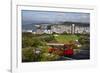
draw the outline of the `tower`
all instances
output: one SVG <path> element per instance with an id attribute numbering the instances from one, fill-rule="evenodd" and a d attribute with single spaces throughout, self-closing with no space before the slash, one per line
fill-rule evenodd
<path id="1" fill-rule="evenodd" d="M 75 24 L 72 24 L 71 31 L 72 34 L 76 33 L 75 32 Z"/>

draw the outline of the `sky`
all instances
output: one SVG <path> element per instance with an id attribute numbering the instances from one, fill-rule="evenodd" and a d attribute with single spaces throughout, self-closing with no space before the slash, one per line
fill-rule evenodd
<path id="1" fill-rule="evenodd" d="M 90 21 L 90 14 L 88 13 L 82 13 L 76 12 L 78 13 L 74 12 L 60 12 L 46 11 L 41 11 L 27 10 L 22 10 L 22 25 L 34 24 L 45 23 L 54 23 L 65 22 L 69 21 L 67 22 L 76 22 L 89 23 Z"/>

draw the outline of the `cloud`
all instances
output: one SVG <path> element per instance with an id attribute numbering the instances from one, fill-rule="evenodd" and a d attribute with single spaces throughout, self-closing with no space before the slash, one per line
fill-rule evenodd
<path id="1" fill-rule="evenodd" d="M 44 22 L 48 23 L 46 22 L 50 23 L 54 23 L 67 21 L 76 22 L 80 22 L 89 23 L 90 21 L 90 14 L 88 13 L 82 13 L 76 12 L 78 13 L 74 12 L 57 12 L 45 11 L 41 11 L 27 10 L 22 10 L 22 20 L 23 24 L 28 23 L 26 24 L 37 23 L 44 23 L 42 22 L 46 23 Z"/>

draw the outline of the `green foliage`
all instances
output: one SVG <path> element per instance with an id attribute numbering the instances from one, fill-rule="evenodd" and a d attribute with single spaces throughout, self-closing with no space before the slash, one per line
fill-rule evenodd
<path id="1" fill-rule="evenodd" d="M 82 45 L 83 48 L 85 48 L 89 49 L 90 47 L 90 40 L 89 35 L 88 35 L 84 34 L 86 35 L 80 37 L 79 40 L 79 41 Z"/>
<path id="2" fill-rule="evenodd" d="M 35 51 L 36 48 L 32 47 L 23 48 L 22 51 L 22 62 L 32 62 L 45 61 L 51 61 L 55 60 L 59 58 L 59 55 L 58 55 L 54 53 L 50 54 L 49 52 L 48 54 L 48 46 L 44 47 L 41 47 L 40 49 L 41 53 L 40 54 L 36 54 Z"/>
<path id="3" fill-rule="evenodd" d="M 61 34 L 66 35 L 67 35 L 67 32 L 65 31 Z"/>
<path id="4" fill-rule="evenodd" d="M 32 35 L 30 36 L 28 35 L 29 33 L 26 35 L 26 32 L 22 37 L 22 48 L 29 47 L 35 47 L 42 46 L 46 45 L 45 41 L 42 39 L 36 36 L 35 38 L 34 34 L 32 37 Z M 34 37 L 33 38 L 33 36 L 34 36 Z"/>
<path id="5" fill-rule="evenodd" d="M 29 47 L 31 47 L 33 43 L 32 38 L 28 37 L 23 37 L 22 40 L 22 48 Z"/>
<path id="6" fill-rule="evenodd" d="M 50 42 L 50 41 L 54 40 L 54 38 L 51 34 L 50 36 L 44 38 L 44 39 L 46 42 Z"/>
<path id="7" fill-rule="evenodd" d="M 31 48 L 23 48 L 22 51 L 22 61 L 25 62 L 23 61 L 27 62 L 31 62 L 34 61 L 34 56 L 33 49 Z"/>
<path id="8" fill-rule="evenodd" d="M 32 38 L 33 43 L 32 41 L 32 47 L 34 47 L 43 46 L 47 44 L 42 40 L 41 42 L 41 39 L 37 38 Z"/>
<path id="9" fill-rule="evenodd" d="M 59 56 L 55 54 L 43 53 L 41 60 L 42 61 L 53 61 L 58 59 L 59 57 Z"/>
<path id="10" fill-rule="evenodd" d="M 90 43 L 89 39 L 89 35 L 88 34 L 80 35 L 82 34 L 76 35 L 71 35 L 67 34 L 66 36 L 66 33 L 62 34 L 55 34 L 57 33 L 53 34 L 45 34 L 37 35 L 30 33 L 22 33 L 22 61 L 25 62 L 30 62 L 45 61 L 53 61 L 59 59 L 60 55 L 61 57 L 63 53 L 63 49 L 57 50 L 51 53 L 48 53 L 48 49 L 51 48 L 51 47 L 46 44 L 49 43 L 56 43 L 54 42 L 59 43 L 71 44 L 72 46 L 72 48 L 77 49 L 78 49 L 77 45 L 74 44 L 75 39 L 76 40 L 79 40 L 79 43 L 83 45 L 85 46 L 83 47 L 89 47 L 89 43 Z M 39 55 L 38 53 L 37 55 L 36 52 L 37 47 L 40 51 Z"/>
<path id="11" fill-rule="evenodd" d="M 90 42 L 89 37 L 87 36 L 82 36 L 79 38 L 79 42 L 84 45 L 85 44 L 89 44 Z"/>
<path id="12" fill-rule="evenodd" d="M 54 34 L 58 34 L 55 32 L 51 33 Z"/>
<path id="13" fill-rule="evenodd" d="M 35 35 L 29 32 L 23 32 L 22 35 L 22 37 L 33 37 Z"/>
<path id="14" fill-rule="evenodd" d="M 44 53 L 48 52 L 48 48 L 52 48 L 51 47 L 46 45 L 47 46 L 41 46 L 40 48 L 42 49 L 41 52 Z"/>

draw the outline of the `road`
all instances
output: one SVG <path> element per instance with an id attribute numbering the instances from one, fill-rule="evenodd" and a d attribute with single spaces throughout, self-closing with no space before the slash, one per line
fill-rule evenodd
<path id="1" fill-rule="evenodd" d="M 80 53 L 78 53 L 72 56 L 71 58 L 79 60 L 82 59 L 89 59 L 90 57 L 90 50 L 88 49 L 86 50 L 80 50 Z"/>

